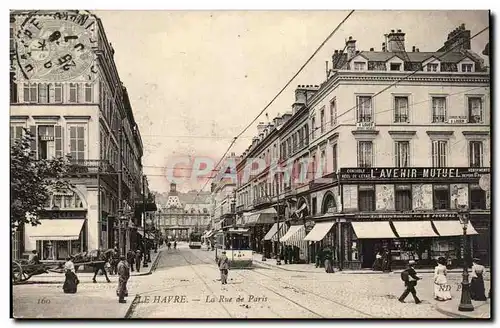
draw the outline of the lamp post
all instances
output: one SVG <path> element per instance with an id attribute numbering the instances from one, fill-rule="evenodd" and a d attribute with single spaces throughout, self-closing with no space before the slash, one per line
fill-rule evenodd
<path id="1" fill-rule="evenodd" d="M 143 267 L 148 267 L 148 263 L 152 260 L 150 258 L 149 239 L 145 236 L 147 236 L 148 226 L 150 226 L 152 222 L 152 220 L 148 217 L 147 217 L 144 222 L 145 222 L 144 230 L 145 242 L 145 247 L 144 262 Z M 144 215 L 146 215 L 145 212 Z"/>
<path id="2" fill-rule="evenodd" d="M 475 311 L 471 301 L 470 290 L 469 278 L 467 264 L 467 229 L 469 221 L 469 214 L 467 208 L 462 206 L 459 211 L 459 218 L 463 228 L 463 272 L 462 276 L 463 278 L 462 283 L 461 294 L 461 298 L 458 310 L 466 312 Z"/>

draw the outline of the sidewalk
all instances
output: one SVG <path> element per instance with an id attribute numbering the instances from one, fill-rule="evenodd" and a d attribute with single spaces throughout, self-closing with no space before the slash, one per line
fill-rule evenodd
<path id="1" fill-rule="evenodd" d="M 464 312 L 458 311 L 460 301 L 460 297 L 446 302 L 436 302 L 436 310 L 446 315 L 457 318 L 466 319 L 491 319 L 491 313 L 490 300 L 484 301 L 471 301 L 474 307 L 474 311 L 468 312 Z"/>
<path id="2" fill-rule="evenodd" d="M 278 269 L 295 272 L 316 273 L 325 273 L 324 268 L 316 268 L 314 263 L 306 264 L 283 264 L 286 263 L 282 260 L 280 265 L 276 265 L 276 259 L 266 259 L 266 261 L 262 261 L 262 254 L 254 253 L 253 256 L 253 261 L 256 266 Z M 353 270 L 345 269 L 339 272 L 341 273 L 344 274 L 385 274 L 383 273 L 392 274 L 397 274 L 401 273 L 404 269 L 398 269 L 391 272 L 374 271 L 370 269 Z M 433 273 L 435 269 L 431 268 L 424 268 L 420 269 L 416 268 L 418 273 Z M 447 271 L 450 273 L 460 273 L 464 270 L 460 269 L 452 269 Z M 489 280 L 489 275 L 490 269 L 486 268 L 485 280 Z M 337 273 L 339 268 L 334 268 Z"/>
<path id="3" fill-rule="evenodd" d="M 56 272 L 49 271 L 49 273 L 33 276 L 28 280 L 24 282 L 15 285 L 30 284 L 49 284 L 60 283 L 64 282 L 64 274 Z M 131 277 L 149 275 L 153 272 L 156 267 L 159 256 L 162 249 L 159 248 L 157 254 L 152 250 L 150 254 L 151 258 L 151 262 L 148 265 L 148 267 L 141 267 L 141 272 L 137 273 L 134 269 L 134 272 L 131 272 Z M 92 272 L 76 272 L 81 284 L 82 283 L 92 283 L 92 279 L 95 273 Z M 101 273 L 99 273 L 96 278 L 97 281 L 105 281 L 105 276 Z M 112 282 L 117 280 L 117 275 L 108 275 L 108 276 Z"/>

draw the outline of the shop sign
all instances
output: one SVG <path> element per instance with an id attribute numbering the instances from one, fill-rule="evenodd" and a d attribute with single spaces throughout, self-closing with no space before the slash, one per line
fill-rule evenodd
<path id="1" fill-rule="evenodd" d="M 426 167 L 406 168 L 395 168 L 344 168 L 340 169 L 340 179 L 345 182 L 350 182 L 354 180 L 361 181 L 373 180 L 392 181 L 405 181 L 417 179 L 442 180 L 455 180 L 475 178 L 479 178 L 484 175 L 490 173 L 490 168 L 457 167 L 443 168 Z"/>
<path id="2" fill-rule="evenodd" d="M 402 213 L 363 213 L 355 214 L 354 217 L 356 219 L 368 219 L 381 220 L 404 219 L 425 219 L 429 220 L 438 219 L 458 219 L 458 213 L 411 213 L 413 212 L 406 213 Z"/>

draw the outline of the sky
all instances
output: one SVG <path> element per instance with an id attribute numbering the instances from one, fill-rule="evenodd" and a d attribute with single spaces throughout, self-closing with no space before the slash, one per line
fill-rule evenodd
<path id="1" fill-rule="evenodd" d="M 165 172 L 184 157 L 211 159 L 214 165 L 227 149 L 233 138 L 245 128 L 299 69 L 325 39 L 347 15 L 349 11 L 94 11 L 102 20 L 108 38 L 115 50 L 114 57 L 120 77 L 128 91 L 135 117 L 141 133 L 145 151 L 143 159 L 144 172 L 148 177 L 150 189 L 161 192 L 168 191 L 170 182 Z M 489 25 L 488 11 L 434 11 L 355 11 L 300 74 L 266 111 L 270 120 L 278 115 L 291 110 L 296 86 L 302 84 L 320 85 L 325 79 L 325 61 L 330 61 L 334 50 L 342 50 L 349 35 L 356 40 L 356 49 L 380 51 L 385 33 L 397 28 L 406 33 L 405 44 L 408 52 L 414 45 L 422 51 L 435 51 L 443 45 L 449 33 L 463 22 L 473 35 Z M 238 156 L 251 144 L 251 139 L 256 133 L 257 122 L 267 122 L 264 113 L 247 132 L 239 138 L 231 150 Z M 471 49 L 480 55 L 489 39 L 489 30 L 471 40 Z M 177 185 L 177 189 L 183 191 L 202 188 L 204 181 L 187 178 Z M 177 172 L 190 177 L 189 165 L 178 165 L 186 169 Z M 211 189 L 209 182 L 205 190 Z"/>

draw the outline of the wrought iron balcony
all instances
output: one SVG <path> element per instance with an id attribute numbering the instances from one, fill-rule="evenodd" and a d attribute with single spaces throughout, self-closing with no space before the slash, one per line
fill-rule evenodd
<path id="1" fill-rule="evenodd" d="M 68 172 L 70 174 L 87 174 L 108 173 L 117 173 L 107 160 L 70 160 Z"/>

